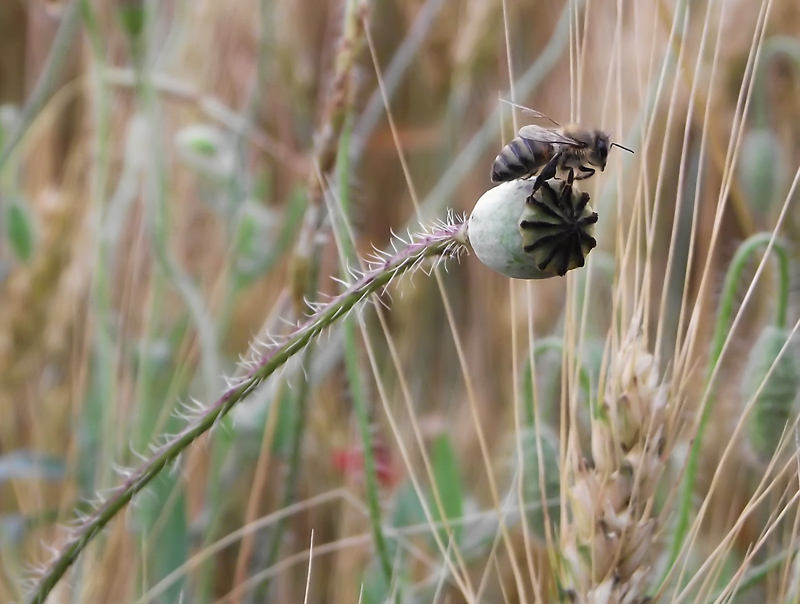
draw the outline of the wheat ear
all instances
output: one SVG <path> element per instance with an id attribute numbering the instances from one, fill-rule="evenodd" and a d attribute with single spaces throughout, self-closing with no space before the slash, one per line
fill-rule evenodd
<path id="1" fill-rule="evenodd" d="M 657 522 L 653 512 L 654 495 L 672 440 L 673 425 L 670 421 L 670 394 L 660 377 L 656 361 L 646 348 L 645 340 L 636 324 L 612 359 L 604 397 L 591 419 L 591 461 L 578 453 L 569 453 L 566 466 L 568 488 L 566 492 L 569 513 L 562 534 L 562 584 L 572 602 L 592 604 L 633 604 L 645 601 Z"/>

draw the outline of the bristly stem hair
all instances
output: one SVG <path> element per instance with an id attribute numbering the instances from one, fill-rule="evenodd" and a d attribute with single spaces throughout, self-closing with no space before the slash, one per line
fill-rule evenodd
<path id="1" fill-rule="evenodd" d="M 129 473 L 125 481 L 98 505 L 93 513 L 82 519 L 53 561 L 39 578 L 27 600 L 28 604 L 43 604 L 51 591 L 86 547 L 127 504 L 167 467 L 176 461 L 192 442 L 210 430 L 238 403 L 245 399 L 296 354 L 306 349 L 313 339 L 371 295 L 387 288 L 394 278 L 423 265 L 430 258 L 434 263 L 457 257 L 465 250 L 465 224 L 453 220 L 437 225 L 437 229 L 415 237 L 396 254 L 373 263 L 370 269 L 359 276 L 342 294 L 314 307 L 314 313 L 282 342 L 263 353 L 251 369 L 224 392 L 219 399 L 203 411 L 182 430 L 168 439 L 166 443 L 154 449 L 153 454 L 140 466 Z"/>

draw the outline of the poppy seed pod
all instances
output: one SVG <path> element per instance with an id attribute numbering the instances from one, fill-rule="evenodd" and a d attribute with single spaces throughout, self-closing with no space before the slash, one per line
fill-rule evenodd
<path id="1" fill-rule="evenodd" d="M 519 279 L 544 279 L 556 276 L 563 276 L 570 270 L 584 266 L 586 255 L 597 245 L 593 235 L 597 215 L 589 205 L 589 195 L 568 182 L 555 178 L 546 182 L 533 193 L 535 179 L 517 180 L 502 183 L 483 194 L 476 204 L 469 218 L 467 235 L 475 254 L 485 265 L 506 276 Z"/>
<path id="2" fill-rule="evenodd" d="M 747 132 L 743 138 L 738 162 L 739 166 L 738 174 L 746 200 L 753 212 L 759 216 L 767 216 L 777 202 L 782 199 L 786 174 L 786 164 L 781 140 L 771 128 L 756 128 Z"/>
<path id="3" fill-rule="evenodd" d="M 798 389 L 800 389 L 800 369 L 795 348 L 791 345 L 780 355 L 784 345 L 791 335 L 791 330 L 770 325 L 764 328 L 750 351 L 740 386 L 743 404 L 748 404 L 751 399 L 755 397 L 753 410 L 748 420 L 749 436 L 750 443 L 755 453 L 764 461 L 771 459 L 780 443 L 783 432 L 791 425 Z"/>

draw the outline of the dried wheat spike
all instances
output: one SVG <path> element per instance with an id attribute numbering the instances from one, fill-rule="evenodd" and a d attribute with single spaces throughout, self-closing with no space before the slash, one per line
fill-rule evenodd
<path id="1" fill-rule="evenodd" d="M 652 514 L 652 502 L 671 440 L 669 417 L 669 390 L 661 381 L 655 359 L 646 349 L 640 330 L 636 327 L 626 339 L 612 361 L 602 406 L 591 420 L 592 461 L 588 462 L 579 454 L 570 455 L 567 465 L 569 514 L 562 533 L 562 582 L 571 601 L 582 604 L 634 604 L 644 600 L 650 569 L 650 559 L 655 547 L 656 520 Z"/>

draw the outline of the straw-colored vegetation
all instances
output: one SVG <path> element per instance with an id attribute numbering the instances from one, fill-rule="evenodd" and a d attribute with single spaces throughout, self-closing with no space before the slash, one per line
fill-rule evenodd
<path id="1" fill-rule="evenodd" d="M 797 449 L 797 244 L 800 227 L 800 4 L 795 0 L 609 1 L 363 0 L 113 0 L 0 1 L 0 601 L 65 603 L 484 602 L 794 602 L 800 598 L 800 460 Z M 515 281 L 493 272 L 465 249 L 464 217 L 489 186 L 491 161 L 520 125 L 532 119 L 497 97 L 537 109 L 560 121 L 601 127 L 636 154 L 611 149 L 607 170 L 578 184 L 599 216 L 586 266 L 545 280 Z"/>

